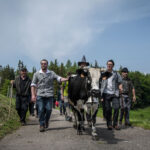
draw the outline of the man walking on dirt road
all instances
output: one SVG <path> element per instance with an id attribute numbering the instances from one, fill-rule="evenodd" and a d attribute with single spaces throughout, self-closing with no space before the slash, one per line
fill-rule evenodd
<path id="1" fill-rule="evenodd" d="M 28 108 L 31 96 L 31 81 L 29 77 L 27 75 L 27 70 L 26 68 L 22 68 L 20 71 L 20 75 L 15 78 L 15 80 L 11 80 L 11 83 L 16 90 L 16 109 L 18 114 L 20 118 L 20 121 L 22 125 L 26 125 L 26 115 Z"/>
<path id="2" fill-rule="evenodd" d="M 40 125 L 40 132 L 41 132 L 45 131 L 46 127 L 47 129 L 49 125 L 49 120 L 51 115 L 53 103 L 54 92 L 53 85 L 53 81 L 56 80 L 59 82 L 63 82 L 68 80 L 67 78 L 63 78 L 57 75 L 55 72 L 48 70 L 48 62 L 46 59 L 42 59 L 40 63 L 41 63 L 41 70 L 35 73 L 34 74 L 31 86 L 32 100 L 33 102 L 37 101 L 38 109 L 38 113 Z"/>
<path id="3" fill-rule="evenodd" d="M 119 73 L 113 70 L 114 65 L 114 61 L 112 60 L 108 60 L 107 63 L 107 71 L 105 72 L 106 76 L 103 77 L 101 83 L 101 89 L 102 101 L 104 101 L 105 108 L 106 114 L 106 118 L 108 130 L 112 130 L 113 128 L 117 130 L 121 129 L 120 128 L 118 125 L 118 119 L 120 103 L 119 100 L 119 91 L 122 92 L 122 79 Z M 113 125 L 112 122 L 112 108 L 114 109 L 113 120 Z"/>

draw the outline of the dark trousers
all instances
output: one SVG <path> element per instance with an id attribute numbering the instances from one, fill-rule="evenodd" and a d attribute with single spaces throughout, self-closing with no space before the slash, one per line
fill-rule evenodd
<path id="1" fill-rule="evenodd" d="M 61 113 L 65 114 L 66 110 L 65 106 L 64 101 L 60 100 L 59 102 L 60 106 L 60 114 L 63 114 Z"/>
<path id="2" fill-rule="evenodd" d="M 124 116 L 125 118 L 125 123 L 128 123 L 126 124 L 130 123 L 129 118 L 129 114 L 131 105 L 131 101 L 129 97 L 127 96 L 129 95 L 122 95 L 121 99 L 120 97 L 121 108 L 120 113 L 120 117 L 119 121 L 122 122 Z"/>
<path id="3" fill-rule="evenodd" d="M 125 123 L 129 124 L 130 123 L 129 120 L 129 111 L 131 111 L 127 108 L 123 108 L 125 109 L 121 109 L 120 114 L 120 118 L 119 120 L 121 123 L 125 114 Z"/>
<path id="4" fill-rule="evenodd" d="M 113 120 L 113 126 L 115 126 L 119 123 L 118 122 L 119 109 L 120 105 L 119 98 L 114 95 L 106 94 L 104 94 L 105 108 L 106 116 L 107 126 L 108 126 L 112 125 L 112 120 Z M 112 107 L 114 110 L 113 118 L 112 117 Z"/>
<path id="5" fill-rule="evenodd" d="M 105 101 L 102 101 L 102 105 L 103 113 L 103 118 L 106 119 L 106 114 L 105 105 Z"/>
<path id="6" fill-rule="evenodd" d="M 27 110 L 28 110 L 29 101 L 30 97 L 26 96 L 16 96 L 16 109 L 18 114 L 20 118 L 20 119 L 21 122 L 25 122 Z"/>
<path id="7" fill-rule="evenodd" d="M 34 113 L 34 104 L 35 103 L 31 102 L 29 104 L 29 109 L 30 115 L 33 115 Z"/>

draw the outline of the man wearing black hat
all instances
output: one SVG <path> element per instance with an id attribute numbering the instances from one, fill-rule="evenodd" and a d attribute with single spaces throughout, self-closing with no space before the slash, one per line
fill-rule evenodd
<path id="1" fill-rule="evenodd" d="M 121 105 L 120 117 L 119 124 L 122 125 L 123 116 L 125 116 L 125 125 L 127 126 L 131 126 L 129 119 L 129 113 L 131 105 L 131 95 L 133 95 L 133 102 L 137 101 L 136 100 L 135 89 L 132 82 L 128 76 L 128 72 L 129 72 L 127 68 L 124 68 L 121 70 L 122 74 L 122 83 L 123 89 L 120 99 L 120 107 Z"/>
<path id="2" fill-rule="evenodd" d="M 15 89 L 16 87 L 16 109 L 18 114 L 20 118 L 20 123 L 21 121 L 22 125 L 25 125 L 26 123 L 26 115 L 28 108 L 29 103 L 31 96 L 31 87 L 30 89 L 31 82 L 30 78 L 27 75 L 27 70 L 26 68 L 22 68 L 20 71 L 20 75 L 15 78 L 15 80 L 11 80 L 11 84 L 12 84 Z"/>

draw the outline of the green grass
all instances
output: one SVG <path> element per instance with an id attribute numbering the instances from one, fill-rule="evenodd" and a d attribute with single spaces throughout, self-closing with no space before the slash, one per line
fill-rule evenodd
<path id="1" fill-rule="evenodd" d="M 150 107 L 148 107 L 143 109 L 131 110 L 130 113 L 130 119 L 131 123 L 135 126 L 143 127 L 145 129 L 150 129 Z"/>
<path id="2" fill-rule="evenodd" d="M 19 118 L 15 109 L 15 99 L 12 99 L 12 103 L 11 108 L 10 117 L 8 117 L 9 115 L 9 99 L 4 96 L 0 94 L 0 139 L 6 135 L 6 134 L 10 133 L 14 130 L 18 129 L 20 126 L 21 125 L 19 121 Z"/>
<path id="3" fill-rule="evenodd" d="M 150 129 L 150 107 L 147 107 L 147 108 L 132 110 L 130 112 L 130 121 L 133 126 L 141 127 L 145 129 Z M 99 108 L 98 114 L 97 116 L 102 118 L 103 117 L 102 112 L 102 108 Z"/>

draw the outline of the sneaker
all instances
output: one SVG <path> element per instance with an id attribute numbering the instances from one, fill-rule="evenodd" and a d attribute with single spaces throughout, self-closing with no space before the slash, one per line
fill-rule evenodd
<path id="1" fill-rule="evenodd" d="M 40 126 L 40 132 L 44 132 L 45 131 L 44 126 Z"/>

